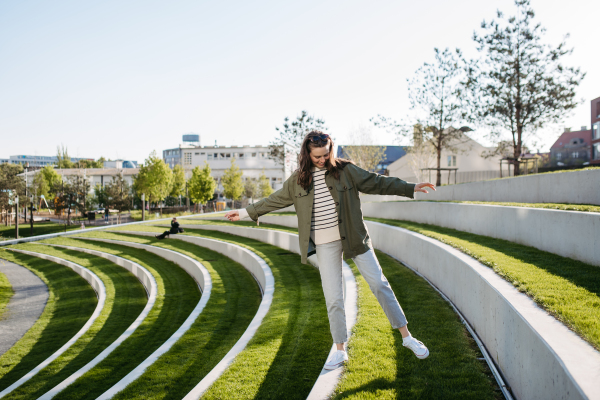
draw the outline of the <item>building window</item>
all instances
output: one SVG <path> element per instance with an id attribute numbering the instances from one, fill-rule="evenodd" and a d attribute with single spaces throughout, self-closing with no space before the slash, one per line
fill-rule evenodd
<path id="1" fill-rule="evenodd" d="M 199 152 L 196 152 L 195 155 L 198 156 L 199 154 Z"/>
<path id="2" fill-rule="evenodd" d="M 577 152 L 573 152 L 572 154 L 572 158 L 577 158 L 579 157 L 579 153 Z"/>
<path id="3" fill-rule="evenodd" d="M 600 122 L 599 122 L 592 125 L 592 129 L 593 139 L 600 139 Z"/>
<path id="4" fill-rule="evenodd" d="M 185 153 L 184 154 L 184 164 L 187 165 L 191 165 L 192 163 L 192 154 L 189 152 Z"/>
<path id="5" fill-rule="evenodd" d="M 251 157 L 255 158 L 257 155 L 257 153 L 253 152 L 255 153 L 251 153 Z"/>
<path id="6" fill-rule="evenodd" d="M 593 159 L 596 160 L 600 160 L 600 143 L 595 143 L 593 147 L 593 154 L 594 152 Z"/>
<path id="7" fill-rule="evenodd" d="M 227 159 L 231 158 L 231 153 L 227 153 L 225 154 L 226 158 Z"/>
<path id="8" fill-rule="evenodd" d="M 212 160 L 213 159 L 213 155 L 214 154 L 210 153 L 208 155 L 208 160 Z"/>
<path id="9" fill-rule="evenodd" d="M 239 153 L 238 156 L 239 159 L 244 159 L 244 153 Z"/>
<path id="10" fill-rule="evenodd" d="M 562 154 L 561 153 L 557 153 L 556 157 L 558 159 L 556 160 L 561 160 Z"/>
<path id="11" fill-rule="evenodd" d="M 447 166 L 449 167 L 456 166 L 456 156 L 454 155 L 450 156 L 447 156 Z"/>

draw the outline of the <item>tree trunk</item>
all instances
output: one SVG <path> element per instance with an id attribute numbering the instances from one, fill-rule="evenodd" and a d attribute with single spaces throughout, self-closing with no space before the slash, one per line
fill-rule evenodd
<path id="1" fill-rule="evenodd" d="M 436 151 L 437 149 L 437 156 L 436 154 L 437 162 L 437 168 L 438 168 L 436 172 L 436 186 L 441 186 L 441 169 L 440 171 L 441 165 L 441 152 L 442 150 L 439 142 Z"/>

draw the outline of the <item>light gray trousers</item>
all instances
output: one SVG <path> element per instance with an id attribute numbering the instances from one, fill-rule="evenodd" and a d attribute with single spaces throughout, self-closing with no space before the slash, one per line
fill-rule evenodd
<path id="1" fill-rule="evenodd" d="M 330 325 L 330 329 L 334 343 L 344 343 L 348 339 L 344 306 L 342 267 L 342 245 L 340 240 L 316 246 L 316 252 L 328 314 Z M 397 329 L 406 325 L 407 321 L 405 315 L 380 267 L 374 251 L 370 249 L 369 251 L 353 258 L 354 262 L 380 304 L 393 328 Z"/>

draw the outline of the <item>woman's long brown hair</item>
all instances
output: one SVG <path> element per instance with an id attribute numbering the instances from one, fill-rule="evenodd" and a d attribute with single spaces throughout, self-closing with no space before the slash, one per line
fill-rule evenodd
<path id="1" fill-rule="evenodd" d="M 312 172 L 311 172 L 313 165 L 310 155 L 311 149 L 324 147 L 329 145 L 329 157 L 325 165 L 327 169 L 337 181 L 340 177 L 340 172 L 347 164 L 352 163 L 352 161 L 340 158 L 336 158 L 334 154 L 334 143 L 330 136 L 326 141 L 319 141 L 316 143 L 311 142 L 310 138 L 316 136 L 323 135 L 324 133 L 320 131 L 311 131 L 304 138 L 300 152 L 299 161 L 299 172 L 297 182 L 304 190 L 308 190 L 312 182 Z"/>

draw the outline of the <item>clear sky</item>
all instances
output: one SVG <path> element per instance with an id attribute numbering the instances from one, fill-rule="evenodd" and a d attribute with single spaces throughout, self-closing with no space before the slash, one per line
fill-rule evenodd
<path id="1" fill-rule="evenodd" d="M 514 14 L 513 0 L 411 1 L 151 1 L 12 1 L 0 1 L 0 158 L 18 154 L 54 155 L 58 144 L 67 145 L 71 156 L 121 158 L 143 161 L 151 151 L 177 147 L 184 132 L 200 133 L 202 145 L 267 145 L 286 116 L 294 117 L 304 109 L 325 120 L 338 144 L 343 144 L 352 128 L 379 114 L 397 118 L 408 114 L 406 81 L 422 63 L 433 60 L 433 48 L 460 47 L 468 57 L 476 55 L 472 34 L 484 19 L 493 19 L 496 8 Z M 546 152 L 565 126 L 576 128 L 590 124 L 590 100 L 600 96 L 600 57 L 597 52 L 600 2 L 585 0 L 532 0 L 538 19 L 548 30 L 545 41 L 556 45 L 567 32 L 571 34 L 568 44 L 576 49 L 565 64 L 579 66 L 588 73 L 577 94 L 585 102 L 560 125 L 545 129 L 542 140 L 533 148 Z M 396 144 L 394 136 L 377 131 L 377 141 L 382 144 Z M 476 136 L 484 131 L 476 131 L 474 139 L 490 144 Z"/>

